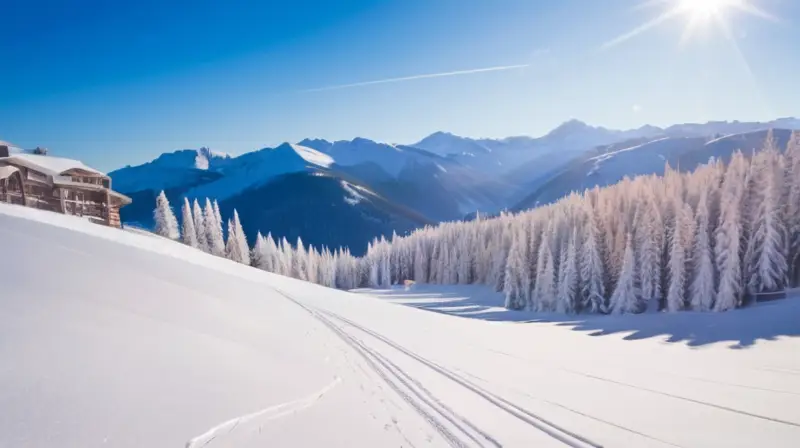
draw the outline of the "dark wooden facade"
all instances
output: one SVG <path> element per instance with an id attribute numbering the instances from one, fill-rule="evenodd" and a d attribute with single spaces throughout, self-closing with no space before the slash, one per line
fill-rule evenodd
<path id="1" fill-rule="evenodd" d="M 41 154 L 10 153 L 8 147 L 0 146 L 0 201 L 71 215 L 85 217 L 93 221 L 115 227 L 121 227 L 119 209 L 131 202 L 131 198 L 111 190 L 111 179 L 105 174 L 90 168 L 76 161 L 52 157 Z"/>

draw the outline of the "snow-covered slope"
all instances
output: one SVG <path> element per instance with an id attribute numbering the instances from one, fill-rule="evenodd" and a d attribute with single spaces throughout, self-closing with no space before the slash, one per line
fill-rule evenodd
<path id="1" fill-rule="evenodd" d="M 413 150 L 402 146 L 376 142 L 368 139 L 358 138 L 351 141 L 346 140 L 333 142 L 322 140 L 304 140 L 298 144 L 306 145 L 330 156 L 335 162 L 337 166 L 347 167 L 369 163 L 378 166 L 384 172 L 393 177 L 397 177 L 398 173 L 408 164 L 414 161 L 424 161 L 428 163 L 437 163 L 437 158 L 434 154 L 423 151 Z"/>
<path id="2" fill-rule="evenodd" d="M 334 162 L 332 158 L 314 149 L 294 144 L 285 143 L 275 148 L 268 148 L 245 154 L 234 159 L 222 170 L 223 177 L 218 180 L 191 189 L 186 195 L 190 197 L 209 197 L 223 200 L 266 183 L 280 175 L 324 168 L 329 168 Z"/>
<path id="3" fill-rule="evenodd" d="M 189 149 L 163 154 L 154 160 L 145 164 L 136 166 L 128 166 L 109 173 L 113 180 L 113 186 L 116 190 L 127 193 L 133 193 L 148 190 L 158 191 L 178 187 L 192 186 L 214 180 L 219 177 L 218 172 L 231 163 L 233 159 L 229 155 L 212 152 L 205 147 L 197 150 Z"/>
<path id="4" fill-rule="evenodd" d="M 0 360 L 0 446 L 119 447 L 205 447 L 318 446 L 355 448 L 384 446 L 537 447 L 753 447 L 794 447 L 800 434 L 800 416 L 799 299 L 728 313 L 575 318 L 513 313 L 482 313 L 498 298 L 473 287 L 392 292 L 410 307 L 375 298 L 380 290 L 357 296 L 278 276 L 220 259 L 158 237 L 97 226 L 81 219 L 0 204 L 0 285 Z M 41 270 L 43 260 L 58 269 Z"/>
<path id="5" fill-rule="evenodd" d="M 493 152 L 492 150 L 475 140 L 445 132 L 437 132 L 426 137 L 412 146 L 414 146 L 442 156 L 457 155 L 470 155 L 474 156 Z"/>

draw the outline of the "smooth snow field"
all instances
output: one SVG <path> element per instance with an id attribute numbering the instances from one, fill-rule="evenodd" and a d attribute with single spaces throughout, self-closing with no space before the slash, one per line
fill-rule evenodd
<path id="1" fill-rule="evenodd" d="M 0 447 L 442 447 L 798 447 L 800 441 L 800 298 L 795 297 L 728 313 L 691 313 L 620 316 L 560 316 L 504 311 L 499 296 L 482 286 L 434 287 L 417 284 L 408 290 L 342 292 L 263 272 L 151 235 L 102 227 L 76 218 L 0 204 Z"/>

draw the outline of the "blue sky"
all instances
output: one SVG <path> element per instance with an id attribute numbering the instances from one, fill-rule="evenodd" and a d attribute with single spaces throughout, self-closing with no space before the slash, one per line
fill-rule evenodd
<path id="1" fill-rule="evenodd" d="M 688 17 L 682 15 L 607 49 L 602 45 L 658 16 L 673 5 L 658 3 L 642 6 L 640 0 L 415 0 L 393 1 L 365 0 L 160 1 L 112 2 L 101 0 L 0 0 L 4 32 L 0 44 L 0 138 L 25 147 L 45 146 L 58 155 L 79 158 L 104 170 L 141 163 L 170 150 L 203 146 L 234 154 L 308 137 L 347 139 L 360 136 L 388 142 L 411 143 L 439 129 L 476 138 L 542 134 L 571 117 L 614 129 L 713 120 L 763 120 L 800 114 L 800 91 L 797 87 L 800 53 L 792 45 L 800 41 L 800 3 L 793 0 L 749 0 L 780 19 L 774 22 L 735 11 L 725 15 L 733 40 L 711 23 L 700 26 L 690 40 L 680 43 Z M 327 87 L 388 79 L 515 65 L 527 67 L 332 89 Z"/>

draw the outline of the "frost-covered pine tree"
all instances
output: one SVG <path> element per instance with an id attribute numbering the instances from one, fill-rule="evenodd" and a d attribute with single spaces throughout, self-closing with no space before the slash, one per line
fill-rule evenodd
<path id="1" fill-rule="evenodd" d="M 298 237 L 295 251 L 292 260 L 292 277 L 302 280 L 307 280 L 307 255 L 301 237 Z"/>
<path id="2" fill-rule="evenodd" d="M 205 252 L 209 252 L 208 239 L 207 231 L 206 230 L 205 217 L 197 199 L 195 199 L 193 203 L 193 211 L 194 223 L 197 234 L 197 247 Z"/>
<path id="3" fill-rule="evenodd" d="M 789 266 L 790 279 L 792 286 L 796 286 L 800 280 L 800 131 L 793 131 L 786 150 L 786 166 L 785 189 L 787 190 L 786 197 L 786 216 L 787 230 L 789 239 L 788 244 L 788 254 L 787 259 Z"/>
<path id="4" fill-rule="evenodd" d="M 233 223 L 235 231 L 235 241 L 239 248 L 238 253 L 240 254 L 240 258 L 236 260 L 241 263 L 249 266 L 251 262 L 250 257 L 250 250 L 246 235 L 243 229 L 237 210 L 234 208 L 233 215 Z"/>
<path id="5" fill-rule="evenodd" d="M 662 259 L 663 246 L 662 242 L 663 236 L 663 224 L 654 198 L 651 194 L 649 199 L 643 204 L 637 217 L 636 231 L 635 235 L 637 249 L 635 253 L 638 259 L 640 284 L 642 299 L 649 308 L 654 310 L 658 309 L 658 303 L 661 298 Z"/>
<path id="6" fill-rule="evenodd" d="M 242 256 L 240 252 L 241 247 L 237 244 L 236 235 L 236 230 L 232 220 L 229 219 L 227 225 L 228 235 L 228 239 L 225 248 L 225 257 L 233 261 L 241 262 Z M 213 218 L 213 211 L 211 217 Z"/>
<path id="7" fill-rule="evenodd" d="M 510 232 L 503 231 L 500 235 L 495 237 L 495 244 L 491 247 L 493 247 L 491 271 L 488 278 L 494 285 L 496 291 L 503 291 L 505 283 L 505 272 L 508 255 L 512 243 L 511 240 Z"/>
<path id="8" fill-rule="evenodd" d="M 311 245 L 309 245 L 307 256 L 306 271 L 306 277 L 308 282 L 314 283 L 318 283 L 318 255 L 315 248 Z"/>
<path id="9" fill-rule="evenodd" d="M 182 239 L 183 243 L 191 247 L 198 248 L 197 233 L 194 222 L 191 206 L 188 199 L 184 197 L 182 212 Z"/>
<path id="10" fill-rule="evenodd" d="M 605 268 L 603 262 L 604 258 L 601 245 L 603 240 L 599 233 L 599 218 L 592 206 L 587 204 L 585 208 L 588 215 L 584 229 L 583 243 L 581 251 L 580 267 L 582 308 L 594 313 L 606 313 L 605 298 Z"/>
<path id="11" fill-rule="evenodd" d="M 687 273 L 687 256 L 692 228 L 692 215 L 691 208 L 680 200 L 676 200 L 675 211 L 675 220 L 669 242 L 669 280 L 666 301 L 667 310 L 671 312 L 679 311 L 685 309 L 686 299 Z"/>
<path id="12" fill-rule="evenodd" d="M 159 235 L 170 239 L 177 240 L 180 238 L 179 228 L 177 220 L 166 196 L 163 190 L 161 191 L 156 200 L 156 207 L 154 211 L 155 233 Z"/>
<path id="13" fill-rule="evenodd" d="M 526 301 L 522 290 L 523 286 L 522 281 L 522 271 L 527 268 L 524 263 L 523 254 L 523 246 L 528 244 L 523 231 L 519 231 L 514 234 L 506 265 L 506 271 L 504 277 L 504 283 L 505 307 L 509 309 L 521 309 L 525 307 Z"/>
<path id="14" fill-rule="evenodd" d="M 413 278 L 416 282 L 423 283 L 427 283 L 428 281 L 429 258 L 430 256 L 425 249 L 427 241 L 423 238 L 417 238 L 414 251 L 414 274 Z"/>
<path id="15" fill-rule="evenodd" d="M 380 244 L 381 246 L 380 256 L 381 254 L 380 263 L 380 286 L 384 288 L 388 288 L 392 286 L 391 277 L 390 253 L 389 251 L 388 244 L 382 236 Z"/>
<path id="16" fill-rule="evenodd" d="M 217 221 L 217 216 L 211 201 L 207 198 L 206 198 L 204 210 L 204 219 L 209 250 L 213 255 L 222 256 L 226 256 L 226 246 L 222 229 L 222 221 Z"/>
<path id="17" fill-rule="evenodd" d="M 373 242 L 368 244 L 367 254 L 364 259 L 366 269 L 368 270 L 368 286 L 371 288 L 376 288 L 380 287 L 380 280 L 379 276 L 380 264 L 378 254 L 378 250 L 377 239 L 374 239 Z"/>
<path id="18" fill-rule="evenodd" d="M 216 199 L 212 202 L 212 206 L 214 214 L 215 220 L 219 225 L 220 232 L 221 234 L 222 224 L 223 222 L 219 206 L 217 201 Z"/>
<path id="19" fill-rule="evenodd" d="M 692 281 L 689 292 L 691 308 L 696 311 L 708 311 L 712 309 L 715 293 L 715 284 L 714 259 L 712 251 L 710 222 L 707 190 L 703 188 L 695 215 L 696 236 L 694 242 L 692 260 Z"/>
<path id="20" fill-rule="evenodd" d="M 255 239 L 255 243 L 251 251 L 250 257 L 252 266 L 263 270 L 268 271 L 267 266 L 266 241 L 262 235 L 260 231 L 258 231 Z"/>
<path id="21" fill-rule="evenodd" d="M 739 303 L 744 292 L 742 274 L 742 241 L 743 235 L 742 212 L 747 173 L 747 161 L 741 152 L 737 152 L 732 157 L 725 174 L 720 195 L 720 215 L 719 224 L 715 232 L 715 255 L 716 267 L 719 273 L 719 279 L 716 298 L 714 305 L 714 311 L 725 311 L 735 308 Z"/>
<path id="22" fill-rule="evenodd" d="M 263 254 L 265 270 L 272 272 L 278 272 L 279 258 L 280 256 L 278 247 L 270 232 L 267 235 L 264 239 L 264 247 Z"/>
<path id="23" fill-rule="evenodd" d="M 560 268 L 562 272 L 559 288 L 557 311 L 561 313 L 575 313 L 579 296 L 579 274 L 577 266 L 577 252 L 578 230 L 576 227 L 570 240 L 566 252 L 566 257 Z"/>
<path id="24" fill-rule="evenodd" d="M 280 270 L 279 274 L 287 276 L 294 276 L 292 271 L 294 263 L 294 252 L 291 246 L 287 241 L 286 237 L 281 238 L 279 256 L 278 265 Z"/>
<path id="25" fill-rule="evenodd" d="M 783 160 L 776 150 L 764 150 L 754 157 L 752 167 L 754 189 L 752 193 L 751 209 L 753 214 L 748 251 L 750 255 L 747 259 L 746 271 L 748 275 L 748 288 L 751 293 L 776 291 L 784 288 L 789 266 L 786 259 L 787 233 L 783 218 L 783 204 L 781 200 L 783 191 Z"/>
<path id="26" fill-rule="evenodd" d="M 632 236 L 628 233 L 623 259 L 622 268 L 619 275 L 616 287 L 610 299 L 610 306 L 613 312 L 617 314 L 642 312 L 642 305 L 639 300 L 640 295 L 637 283 L 636 269 Z"/>
<path id="27" fill-rule="evenodd" d="M 542 240 L 537 257 L 537 279 L 534 291 L 534 299 L 533 308 L 537 311 L 554 311 L 557 297 L 557 281 L 556 264 L 551 246 L 551 240 L 554 235 L 553 221 L 551 221 L 547 229 L 542 236 Z"/>

